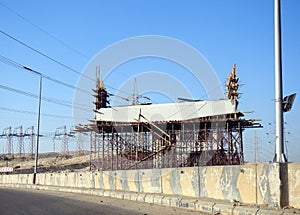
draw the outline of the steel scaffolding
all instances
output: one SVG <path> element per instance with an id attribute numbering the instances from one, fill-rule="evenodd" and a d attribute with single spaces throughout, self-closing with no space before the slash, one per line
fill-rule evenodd
<path id="1" fill-rule="evenodd" d="M 141 169 L 158 168 L 168 168 L 188 166 L 225 165 L 238 165 L 244 163 L 243 146 L 243 138 L 242 133 L 247 128 L 257 128 L 262 126 L 254 120 L 247 120 L 240 118 L 242 113 L 237 114 L 222 116 L 200 118 L 196 120 L 169 122 L 157 122 L 156 124 L 144 123 L 138 123 L 131 124 L 119 123 L 97 122 L 97 124 L 91 124 L 83 129 L 82 127 L 76 127 L 74 130 L 78 132 L 91 132 L 90 147 L 91 145 L 91 166 L 96 169 L 109 170 Z"/>
<path id="2" fill-rule="evenodd" d="M 215 101 L 206 101 L 212 105 L 216 105 L 216 108 L 201 110 L 207 104 L 196 99 L 182 105 L 182 114 L 186 113 L 186 108 L 193 106 L 197 107 L 193 114 L 193 118 L 184 117 L 180 120 L 178 115 L 176 120 L 166 117 L 167 120 L 161 121 L 157 120 L 153 121 L 149 120 L 142 113 L 149 113 L 155 105 L 157 112 L 158 110 L 157 105 L 145 104 L 135 104 L 120 108 L 117 107 L 114 109 L 107 106 L 109 95 L 105 89 L 103 80 L 100 80 L 100 72 L 98 66 L 96 71 L 97 77 L 95 93 L 96 93 L 95 110 L 96 114 L 94 123 L 75 126 L 74 131 L 86 133 L 90 132 L 90 153 L 91 167 L 104 170 L 146 169 L 153 168 L 170 168 L 188 166 L 225 165 L 238 165 L 244 163 L 243 144 L 243 131 L 247 128 L 258 128 L 262 126 L 254 119 L 245 119 L 243 113 L 237 111 L 238 101 L 239 95 L 238 90 L 239 86 L 236 74 L 236 66 L 234 65 L 227 79 L 226 88 L 228 109 L 224 107 L 218 109 L 218 104 L 222 104 L 223 100 Z M 169 104 L 163 108 L 158 109 L 163 112 L 166 116 L 170 115 L 168 107 L 173 107 L 173 104 Z M 199 113 L 204 114 L 198 117 L 195 113 Z M 139 114 L 136 112 L 139 107 Z M 112 115 L 113 110 L 116 115 Z M 132 117 L 139 117 L 136 119 Z"/>

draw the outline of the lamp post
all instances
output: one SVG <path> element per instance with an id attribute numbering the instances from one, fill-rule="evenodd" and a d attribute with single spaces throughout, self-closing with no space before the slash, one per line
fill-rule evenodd
<path id="1" fill-rule="evenodd" d="M 39 75 L 39 89 L 38 104 L 38 108 L 37 125 L 37 135 L 36 142 L 35 159 L 34 171 L 33 184 L 37 183 L 36 182 L 36 178 L 38 163 L 38 152 L 39 146 L 40 128 L 40 123 L 41 107 L 41 103 L 42 85 L 42 79 L 43 75 L 39 72 L 32 69 L 28 67 L 23 66 L 24 69 L 29 71 L 37 75 Z"/>
<path id="2" fill-rule="evenodd" d="M 36 177 L 38 162 L 38 153 L 39 145 L 40 129 L 40 119 L 41 105 L 41 101 L 42 85 L 42 76 L 43 75 L 39 74 L 40 75 L 39 88 L 38 106 L 38 111 L 37 128 L 37 132 L 36 145 L 35 158 L 34 175 L 34 180 L 33 182 L 35 185 L 36 181 Z"/>
<path id="3" fill-rule="evenodd" d="M 276 118 L 276 142 L 275 151 L 274 162 L 287 162 L 287 161 L 284 150 L 284 145 L 283 122 L 283 110 L 282 105 L 283 107 L 282 94 L 282 66 L 281 43 L 281 25 L 280 0 L 274 0 L 274 22 L 275 44 L 275 96 Z"/>

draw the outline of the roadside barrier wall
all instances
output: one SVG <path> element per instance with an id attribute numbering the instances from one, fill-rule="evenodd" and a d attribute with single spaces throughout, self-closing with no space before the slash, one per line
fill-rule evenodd
<path id="1" fill-rule="evenodd" d="M 285 166 L 287 167 L 283 169 L 287 172 L 283 173 L 283 176 L 287 176 L 288 177 L 283 177 L 283 181 L 284 180 L 288 182 L 286 187 L 285 188 L 286 194 L 288 195 L 284 196 L 284 200 L 288 200 L 288 203 L 284 202 L 284 204 L 288 205 L 295 208 L 300 208 L 300 163 L 291 163 Z"/>
<path id="2" fill-rule="evenodd" d="M 68 172 L 40 173 L 36 175 L 36 185 L 42 185 L 75 188 L 86 188 L 106 190 L 127 191 L 132 192 L 154 194 L 169 194 L 190 197 L 211 198 L 215 199 L 237 201 L 241 203 L 265 205 L 276 207 L 289 205 L 296 208 L 300 208 L 300 163 L 293 163 L 284 165 L 276 163 L 261 163 L 257 164 L 248 164 L 237 166 L 220 166 L 198 167 L 190 167 L 163 169 L 130 170 L 108 171 L 82 172 Z M 0 175 L 0 183 L 9 184 L 33 184 L 33 174 L 14 175 Z"/>

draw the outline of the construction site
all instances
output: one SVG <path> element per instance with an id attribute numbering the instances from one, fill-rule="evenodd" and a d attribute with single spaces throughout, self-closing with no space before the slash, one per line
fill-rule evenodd
<path id="1" fill-rule="evenodd" d="M 93 138 L 91 135 L 91 162 L 94 169 L 112 170 L 167 168 L 198 166 L 225 165 L 238 165 L 244 163 L 243 146 L 243 130 L 250 128 L 258 128 L 262 126 L 254 119 L 245 119 L 244 114 L 238 111 L 239 86 L 238 79 L 236 75 L 236 66 L 234 65 L 227 79 L 226 90 L 227 99 L 221 100 L 209 101 L 182 99 L 180 103 L 158 104 L 140 103 L 128 106 L 112 107 L 108 107 L 108 98 L 110 95 L 100 77 L 100 66 L 96 69 L 95 108 L 95 118 L 93 122 L 89 124 L 76 126 L 73 130 L 80 135 L 84 133 L 94 133 Z"/>
<path id="2" fill-rule="evenodd" d="M 91 170 L 116 170 L 139 169 L 169 168 L 220 165 L 239 165 L 244 163 L 243 142 L 243 133 L 245 129 L 262 127 L 256 119 L 246 119 L 243 113 L 238 111 L 239 87 L 239 80 L 236 74 L 236 66 L 234 65 L 227 79 L 226 88 L 226 98 L 221 100 L 194 100 L 181 98 L 179 103 L 155 104 L 138 102 L 128 106 L 110 107 L 108 99 L 111 94 L 106 90 L 104 82 L 100 77 L 100 66 L 96 70 L 96 86 L 94 90 L 95 96 L 94 106 L 95 118 L 88 124 L 75 126 L 68 132 L 65 125 L 57 128 L 53 137 L 53 152 L 40 154 L 39 168 L 41 172 L 48 171 L 73 170 L 85 168 Z M 23 130 L 22 125 L 14 129 L 10 127 L 4 129 L 0 139 L 6 139 L 6 150 L 2 156 L 2 160 L 11 162 L 15 160 L 15 171 L 28 172 L 32 171 L 36 136 L 33 126 Z M 73 152 L 69 150 L 69 144 L 76 142 L 76 148 Z M 12 143 L 17 141 L 17 146 L 15 151 Z M 24 141 L 29 151 L 25 152 Z M 8 162 L 4 162 L 1 166 L 5 166 Z"/>

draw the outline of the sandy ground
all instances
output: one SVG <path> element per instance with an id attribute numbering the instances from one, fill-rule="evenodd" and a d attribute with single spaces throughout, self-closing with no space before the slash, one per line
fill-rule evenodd
<path id="1" fill-rule="evenodd" d="M 90 168 L 90 156 L 87 152 L 79 154 L 78 152 L 70 152 L 69 154 L 49 153 L 39 153 L 38 166 L 39 172 L 47 172 L 62 171 L 60 170 L 66 171 L 70 171 L 88 169 Z M 28 155 L 21 156 L 17 155 L 11 156 L 13 155 L 0 155 L 0 167 L 6 167 L 6 166 L 14 168 L 15 173 L 32 173 L 34 169 L 34 156 Z"/>

